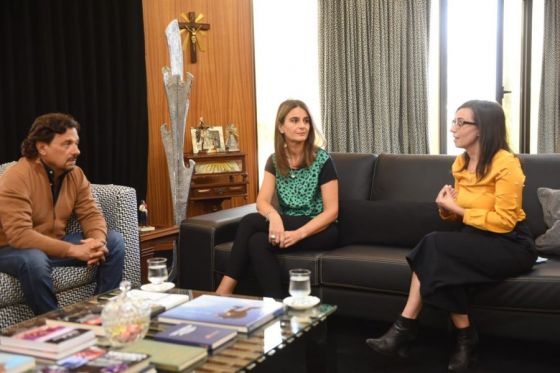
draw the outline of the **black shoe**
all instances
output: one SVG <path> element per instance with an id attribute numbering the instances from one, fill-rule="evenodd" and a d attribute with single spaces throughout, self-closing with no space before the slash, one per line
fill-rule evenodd
<path id="1" fill-rule="evenodd" d="M 475 365 L 478 357 L 478 335 L 476 331 L 472 326 L 457 330 L 457 342 L 454 350 L 450 358 L 448 368 L 449 371 L 460 372 L 464 372 L 471 366 Z"/>
<path id="2" fill-rule="evenodd" d="M 415 339 L 417 331 L 417 319 L 410 319 L 400 316 L 391 327 L 382 337 L 374 339 L 371 338 L 366 340 L 366 342 L 370 348 L 379 353 L 391 356 L 398 356 L 404 358 L 408 357 L 408 349 L 411 342 Z"/>

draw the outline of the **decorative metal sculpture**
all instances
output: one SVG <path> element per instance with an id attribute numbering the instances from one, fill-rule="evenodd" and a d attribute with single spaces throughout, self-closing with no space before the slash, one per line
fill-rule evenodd
<path id="1" fill-rule="evenodd" d="M 166 33 L 170 57 L 170 68 L 165 66 L 162 70 L 171 122 L 170 128 L 165 122 L 161 127 L 161 135 L 167 160 L 170 182 L 175 224 L 180 224 L 186 217 L 186 212 L 191 179 L 194 169 L 195 162 L 190 160 L 188 167 L 185 166 L 183 155 L 186 122 L 189 106 L 189 97 L 194 77 L 188 72 L 184 82 L 183 77 L 183 54 L 177 19 L 173 21 L 166 27 Z"/>

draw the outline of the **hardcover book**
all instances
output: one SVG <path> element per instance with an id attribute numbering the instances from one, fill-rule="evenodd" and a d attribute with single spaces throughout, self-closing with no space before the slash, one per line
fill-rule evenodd
<path id="1" fill-rule="evenodd" d="M 182 371 L 188 368 L 191 368 L 205 361 L 208 355 L 206 349 L 198 347 L 175 344 L 167 343 L 146 339 L 142 339 L 122 348 L 121 351 L 143 353 L 150 355 L 150 362 L 154 364 L 158 370 L 175 371 Z"/>
<path id="2" fill-rule="evenodd" d="M 235 330 L 242 333 L 248 333 L 259 327 L 284 312 L 284 305 L 270 298 L 266 298 L 262 300 L 230 297 L 225 297 L 205 294 L 170 310 L 164 312 L 157 319 L 162 322 L 175 324 L 180 323 L 190 323 L 203 325 L 223 327 Z"/>
<path id="3" fill-rule="evenodd" d="M 0 350 L 3 351 L 23 354 L 36 357 L 39 359 L 45 359 L 50 361 L 54 361 L 62 359 L 85 348 L 94 345 L 97 340 L 93 339 L 81 345 L 72 347 L 60 352 L 45 351 L 19 347 L 0 345 Z"/>
<path id="4" fill-rule="evenodd" d="M 104 331 L 102 324 L 101 314 L 103 306 L 99 304 L 80 303 L 73 306 L 47 314 L 48 319 L 46 321 L 47 325 L 59 325 L 83 328 L 93 330 L 97 336 L 104 336 Z"/>
<path id="5" fill-rule="evenodd" d="M 35 367 L 35 359 L 32 357 L 26 356 L 7 353 L 0 353 L 0 372 L 7 373 L 17 373 L 27 371 Z"/>
<path id="6" fill-rule="evenodd" d="M 61 353 L 73 347 L 80 346 L 85 346 L 87 343 L 95 341 L 95 335 L 91 330 L 55 325 L 45 325 L 25 330 L 11 335 L 0 335 L 0 348 L 8 347 L 21 348 L 46 352 Z"/>
<path id="7" fill-rule="evenodd" d="M 202 325 L 188 324 L 178 324 L 172 326 L 165 331 L 157 333 L 153 338 L 160 341 L 174 343 L 199 346 L 211 350 L 215 350 L 235 338 L 238 333 L 234 330 L 223 328 Z"/>
<path id="8" fill-rule="evenodd" d="M 55 363 L 57 365 L 63 367 L 67 369 L 75 369 L 87 364 L 89 362 L 102 356 L 107 352 L 105 349 L 95 346 L 91 346 L 75 353 L 63 359 L 56 361 L 43 361 L 39 358 L 39 362 Z"/>
<path id="9" fill-rule="evenodd" d="M 129 373 L 139 372 L 149 365 L 149 355 L 144 353 L 119 351 L 110 351 L 105 354 L 97 358 L 78 368 L 79 372 L 106 373 L 110 372 Z"/>

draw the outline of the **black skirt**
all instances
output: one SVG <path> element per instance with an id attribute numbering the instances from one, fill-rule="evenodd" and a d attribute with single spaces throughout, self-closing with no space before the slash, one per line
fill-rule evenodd
<path id="1" fill-rule="evenodd" d="M 518 223 L 512 232 L 502 234 L 485 231 L 466 225 L 458 231 L 444 232 L 433 232 L 425 236 L 409 254 L 407 258 L 410 267 L 417 275 L 420 281 L 420 290 L 423 302 L 453 313 L 468 314 L 468 300 L 467 291 L 469 285 L 479 284 L 499 281 L 530 271 L 538 255 L 528 225 L 524 221 Z"/>

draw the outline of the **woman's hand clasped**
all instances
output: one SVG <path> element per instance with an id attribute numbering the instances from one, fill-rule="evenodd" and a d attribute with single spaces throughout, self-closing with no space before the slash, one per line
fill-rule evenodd
<path id="1" fill-rule="evenodd" d="M 301 240 L 301 238 L 300 233 L 299 235 L 297 231 L 285 231 L 282 238 L 281 239 L 279 245 L 282 248 L 286 248 L 294 245 Z"/>
<path id="2" fill-rule="evenodd" d="M 285 231 L 281 233 L 272 233 L 272 231 L 269 231 L 269 241 L 272 245 L 277 246 L 281 248 L 287 248 L 294 245 L 302 239 L 301 234 L 296 231 Z"/>
<path id="3" fill-rule="evenodd" d="M 456 214 L 463 215 L 463 209 L 458 205 L 456 201 L 457 195 L 457 191 L 450 185 L 444 185 L 438 194 L 435 201 L 439 208 Z"/>
<path id="4" fill-rule="evenodd" d="M 273 214 L 275 215 L 270 216 L 269 230 L 268 235 L 269 242 L 273 245 L 279 245 L 285 232 L 282 220 L 278 214 Z"/>

